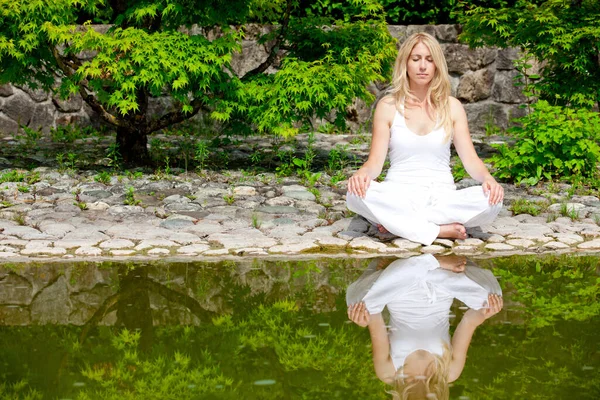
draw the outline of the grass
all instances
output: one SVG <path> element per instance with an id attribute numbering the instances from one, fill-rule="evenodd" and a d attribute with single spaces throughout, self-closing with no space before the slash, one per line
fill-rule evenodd
<path id="1" fill-rule="evenodd" d="M 260 229 L 262 222 L 259 218 L 257 214 L 252 214 L 252 227 L 256 229 Z"/>
<path id="2" fill-rule="evenodd" d="M 223 200 L 229 205 L 231 205 L 235 202 L 235 198 L 233 194 L 228 194 L 223 196 Z"/>
<path id="3" fill-rule="evenodd" d="M 136 206 L 142 203 L 140 200 L 135 198 L 135 191 L 134 187 L 130 186 L 126 190 L 124 203 L 125 205 Z"/>
<path id="4" fill-rule="evenodd" d="M 518 198 L 509 206 L 509 210 L 513 212 L 514 215 L 525 214 L 536 216 L 547 210 L 549 205 L 547 201 L 531 201 L 526 199 Z"/>

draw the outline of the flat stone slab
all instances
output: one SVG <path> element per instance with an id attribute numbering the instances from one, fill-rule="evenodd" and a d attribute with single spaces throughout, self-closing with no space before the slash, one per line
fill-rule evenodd
<path id="1" fill-rule="evenodd" d="M 182 254 L 199 254 L 204 252 L 210 249 L 210 246 L 205 244 L 190 244 L 192 245 L 183 246 L 177 249 L 177 253 Z"/>
<path id="2" fill-rule="evenodd" d="M 135 245 L 136 244 L 129 240 L 123 239 L 112 239 L 99 243 L 99 247 L 103 249 L 120 249 L 131 248 L 135 246 Z"/>
<path id="3" fill-rule="evenodd" d="M 526 248 L 534 247 L 535 246 L 535 242 L 531 240 L 527 239 L 511 239 L 504 242 L 508 245 Z"/>
<path id="4" fill-rule="evenodd" d="M 83 246 L 78 248 L 75 252 L 76 255 L 91 256 L 99 256 L 102 254 L 102 250 L 100 248 L 89 246 Z"/>
<path id="5" fill-rule="evenodd" d="M 437 244 L 433 244 L 431 245 L 422 247 L 420 252 L 427 254 L 436 254 L 441 253 L 447 251 L 447 248 L 443 246 Z"/>
<path id="6" fill-rule="evenodd" d="M 570 248 L 570 246 L 564 243 L 557 241 L 554 241 L 543 244 L 545 245 L 542 247 L 556 250 L 561 249 L 566 249 Z"/>
<path id="7" fill-rule="evenodd" d="M 502 243 L 490 243 L 485 246 L 485 249 L 489 250 L 500 251 L 508 251 L 513 250 L 516 248 L 515 247 L 508 244 Z"/>
<path id="8" fill-rule="evenodd" d="M 298 253 L 309 250 L 320 248 L 314 241 L 310 240 L 304 240 L 298 243 L 279 245 L 273 246 L 268 249 L 269 253 Z"/>
<path id="9" fill-rule="evenodd" d="M 577 244 L 577 248 L 582 249 L 588 250 L 593 249 L 600 249 L 600 239 L 596 239 L 594 240 L 593 240 L 581 243 L 578 246 Z"/>
<path id="10" fill-rule="evenodd" d="M 386 245 L 367 236 L 362 236 L 353 239 L 349 244 L 350 247 L 354 249 L 364 249 L 372 251 L 387 249 Z"/>

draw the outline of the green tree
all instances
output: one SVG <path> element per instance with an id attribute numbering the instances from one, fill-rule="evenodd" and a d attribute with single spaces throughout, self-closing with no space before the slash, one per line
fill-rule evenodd
<path id="1" fill-rule="evenodd" d="M 300 16 L 298 0 L 215 0 L 195 1 L 177 0 L 133 1 L 111 0 L 0 0 L 0 83 L 26 84 L 31 87 L 57 91 L 64 99 L 78 92 L 87 104 L 106 122 L 116 128 L 118 145 L 126 163 L 148 163 L 147 135 L 187 119 L 201 112 L 214 120 L 244 129 L 290 136 L 297 131 L 296 122 L 337 111 L 336 125 L 343 126 L 346 107 L 356 98 L 373 100 L 366 87 L 370 82 L 383 79 L 389 74 L 395 51 L 393 40 L 387 31 L 381 6 L 377 0 L 348 0 L 356 14 L 337 20 L 330 16 Z M 241 51 L 241 44 L 248 22 L 270 24 L 276 28 L 259 39 L 269 47 L 269 54 L 259 66 L 242 76 L 236 76 L 231 67 L 232 53 Z M 169 94 L 174 100 L 175 108 L 158 119 L 148 113 L 149 98 Z M 192 35 L 190 28 L 196 24 L 204 34 Z M 270 66 L 278 66 L 277 73 L 266 73 Z M 96 21 L 110 25 L 95 26 Z"/>
<path id="2" fill-rule="evenodd" d="M 600 17 L 600 2 L 596 0 L 518 0 L 512 7 L 499 8 L 471 7 L 466 5 L 459 20 L 463 25 L 463 32 L 460 37 L 472 46 L 492 45 L 502 47 L 520 47 L 529 55 L 542 62 L 541 73 L 543 79 L 539 79 L 534 85 L 539 92 L 540 97 L 556 105 L 569 104 L 579 106 L 591 107 L 600 101 Z"/>

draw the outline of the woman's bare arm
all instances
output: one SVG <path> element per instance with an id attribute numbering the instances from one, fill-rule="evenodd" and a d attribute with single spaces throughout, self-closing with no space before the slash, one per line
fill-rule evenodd
<path id="1" fill-rule="evenodd" d="M 391 383 L 393 380 L 396 372 L 390 357 L 390 345 L 387 330 L 381 313 L 372 315 L 368 327 L 370 333 L 372 344 L 373 361 L 376 374 L 379 379 L 386 383 Z"/>
<path id="2" fill-rule="evenodd" d="M 495 204 L 499 203 L 503 200 L 504 194 L 503 188 L 497 183 L 490 173 L 485 165 L 479 157 L 476 152 L 470 135 L 466 113 L 460 101 L 453 97 L 450 97 L 451 113 L 454 131 L 453 142 L 457 152 L 468 174 L 474 179 L 482 183 L 483 190 L 489 194 L 489 200 L 490 204 Z"/>
<path id="3" fill-rule="evenodd" d="M 372 138 L 369 156 L 367 160 L 359 170 L 349 179 L 348 186 L 348 191 L 353 194 L 364 197 L 371 181 L 377 178 L 381 173 L 387 154 L 390 137 L 390 129 L 396 111 L 394 99 L 390 96 L 386 96 L 379 101 L 376 108 L 373 123 L 373 129 Z"/>

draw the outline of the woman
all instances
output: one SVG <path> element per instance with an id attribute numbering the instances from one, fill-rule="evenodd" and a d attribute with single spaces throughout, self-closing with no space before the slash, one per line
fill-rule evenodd
<path id="1" fill-rule="evenodd" d="M 401 47 L 396 60 L 390 94 L 379 101 L 374 115 L 372 141 L 368 160 L 348 181 L 347 205 L 349 209 L 366 218 L 378 226 L 381 232 L 388 231 L 398 236 L 427 245 L 431 244 L 436 238 L 463 239 L 467 237 L 465 227 L 477 226 L 491 222 L 499 213 L 504 195 L 503 189 L 490 174 L 476 153 L 470 135 L 465 111 L 461 103 L 455 98 L 450 96 L 450 84 L 446 62 L 440 45 L 430 34 L 416 33 L 408 38 Z M 455 148 L 467 172 L 483 185 L 456 191 L 450 168 L 450 142 L 454 143 Z M 384 182 L 380 183 L 372 181 L 380 175 L 388 150 L 391 164 Z"/>
<path id="2" fill-rule="evenodd" d="M 347 290 L 348 317 L 359 326 L 368 327 L 372 342 L 374 368 L 379 379 L 394 387 L 394 398 L 407 399 L 424 399 L 428 398 L 447 399 L 449 395 L 449 383 L 455 381 L 461 374 L 465 364 L 468 349 L 475 329 L 487 319 L 499 312 L 503 308 L 502 292 L 498 282 L 490 271 L 466 264 L 466 259 L 456 256 L 435 257 L 427 254 L 409 259 L 396 260 L 383 270 L 377 270 L 372 266 Z M 450 308 L 455 297 L 471 308 L 464 314 L 451 339 L 449 329 Z M 384 307 L 389 311 L 389 333 L 382 315 Z"/>

